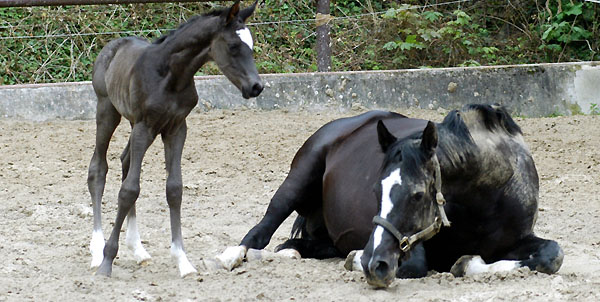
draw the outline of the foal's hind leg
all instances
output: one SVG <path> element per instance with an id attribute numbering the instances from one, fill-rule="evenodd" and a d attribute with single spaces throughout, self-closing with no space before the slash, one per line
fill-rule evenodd
<path id="1" fill-rule="evenodd" d="M 118 197 L 118 207 L 116 219 L 110 236 L 104 248 L 104 257 L 96 274 L 110 276 L 112 272 L 112 263 L 118 251 L 119 236 L 122 225 L 126 216 L 134 205 L 140 191 L 140 176 L 142 161 L 145 153 L 155 137 L 155 135 L 150 128 L 146 126 L 142 121 L 133 127 L 130 140 L 131 163 L 126 177 L 121 186 Z"/>
<path id="2" fill-rule="evenodd" d="M 164 143 L 165 149 L 166 169 L 168 174 L 166 188 L 167 201 L 169 206 L 170 211 L 171 231 L 172 235 L 171 254 L 177 261 L 181 277 L 197 272 L 186 256 L 183 243 L 181 228 L 181 213 L 182 193 L 183 187 L 182 183 L 181 160 L 182 153 L 187 131 L 185 120 L 176 132 L 172 134 L 163 134 L 162 137 Z"/>
<path id="3" fill-rule="evenodd" d="M 88 177 L 88 188 L 92 199 L 93 217 L 93 227 L 92 238 L 90 244 L 90 251 L 92 255 L 91 268 L 98 267 L 102 261 L 103 255 L 103 249 L 105 244 L 102 230 L 101 215 L 102 195 L 103 195 L 108 167 L 106 156 L 110 140 L 121 119 L 120 115 L 113 106 L 108 98 L 99 96 L 98 99 L 96 117 L 96 143 L 93 155 L 89 166 Z"/>
<path id="4" fill-rule="evenodd" d="M 141 240 L 137 226 L 136 219 L 136 208 L 134 204 L 129 212 L 127 216 L 127 220 L 126 243 L 129 248 L 133 253 L 134 257 L 138 264 L 142 264 L 146 262 L 151 259 L 151 257 L 142 245 Z M 124 181 L 127 176 L 129 170 L 130 162 L 130 144 L 129 141 L 120 158 L 122 165 L 122 181 Z"/>
<path id="5" fill-rule="evenodd" d="M 533 235 L 529 235 L 519 241 L 511 251 L 501 258 L 502 260 L 491 264 L 487 264 L 478 256 L 463 256 L 452 266 L 451 273 L 456 276 L 460 276 L 469 275 L 486 272 L 493 272 L 513 270 L 522 267 L 528 267 L 533 270 L 548 274 L 556 273 L 562 265 L 564 254 L 557 242 L 540 238 Z"/>

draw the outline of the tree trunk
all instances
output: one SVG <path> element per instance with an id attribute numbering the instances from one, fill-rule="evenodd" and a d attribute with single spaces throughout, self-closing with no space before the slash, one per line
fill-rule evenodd
<path id="1" fill-rule="evenodd" d="M 319 72 L 325 72 L 331 70 L 331 63 L 330 32 L 330 27 L 328 23 L 330 19 L 330 0 L 318 0 L 317 5 L 317 11 L 316 22 L 317 26 L 316 31 L 317 36 L 316 45 L 317 63 L 317 67 Z"/>

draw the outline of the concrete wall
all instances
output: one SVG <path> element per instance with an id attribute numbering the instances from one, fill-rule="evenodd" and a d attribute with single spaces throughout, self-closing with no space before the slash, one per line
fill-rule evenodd
<path id="1" fill-rule="evenodd" d="M 397 110 L 408 107 L 455 109 L 467 103 L 499 103 L 508 107 L 515 116 L 544 116 L 555 114 L 589 113 L 593 103 L 600 105 L 600 62 L 576 63 L 460 68 L 330 73 L 282 74 L 261 75 L 266 88 L 258 98 L 247 100 L 243 99 L 240 92 L 222 76 L 196 77 L 196 86 L 200 97 L 198 108 L 208 110 L 215 108 L 249 108 L 301 110 L 348 110 L 354 106 Z M 90 119 L 95 117 L 95 96 L 90 82 L 56 84 L 0 86 L 0 117 L 40 121 L 52 119 Z"/>

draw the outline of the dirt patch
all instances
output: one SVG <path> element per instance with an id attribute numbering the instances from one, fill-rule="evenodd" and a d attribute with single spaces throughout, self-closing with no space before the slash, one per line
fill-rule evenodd
<path id="1" fill-rule="evenodd" d="M 261 111 L 260 110 L 194 112 L 188 119 L 189 131 L 183 158 L 184 188 L 183 231 L 188 257 L 201 273 L 184 279 L 179 278 L 175 261 L 169 256 L 170 232 L 165 193 L 164 158 L 160 139 L 149 149 L 143 167 L 140 198 L 137 204 L 138 221 L 146 249 L 153 257 L 150 265 L 138 267 L 123 242 L 110 279 L 94 276 L 89 269 L 90 254 L 88 250 L 92 227 L 90 199 L 86 183 L 88 165 L 94 145 L 95 121 L 57 121 L 38 123 L 0 119 L 0 258 L 3 264 L 0 270 L 0 300 L 70 301 L 87 300 L 109 301 L 262 300 L 297 300 L 364 301 L 383 300 L 446 301 L 600 301 L 600 234 L 597 229 L 600 224 L 600 116 L 583 116 L 517 119 L 534 156 L 540 176 L 540 209 L 536 232 L 540 236 L 558 241 L 565 251 L 565 262 L 557 275 L 547 275 L 524 270 L 501 274 L 487 274 L 475 277 L 455 278 L 446 272 L 415 280 L 397 280 L 386 290 L 373 290 L 366 283 L 361 273 L 344 271 L 342 259 L 320 261 L 308 259 L 296 260 L 279 259 L 247 263 L 231 272 L 205 272 L 201 268 L 202 258 L 215 256 L 227 246 L 238 244 L 247 231 L 261 219 L 271 197 L 286 175 L 293 155 L 308 136 L 325 123 L 333 119 L 358 113 Z M 103 207 L 103 227 L 107 237 L 116 212 L 116 198 L 121 177 L 119 156 L 127 141 L 129 126 L 124 122 L 116 132 L 109 149 L 109 171 Z M 271 250 L 288 237 L 294 214 L 276 233 L 267 249 Z M 410 116 L 440 121 L 444 116 L 439 111 L 397 110 Z"/>

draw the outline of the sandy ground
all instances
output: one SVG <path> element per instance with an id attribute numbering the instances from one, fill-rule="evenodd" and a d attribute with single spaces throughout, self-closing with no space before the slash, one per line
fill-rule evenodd
<path id="1" fill-rule="evenodd" d="M 242 110 L 230 111 L 213 110 L 209 112 L 195 112 L 188 118 L 189 130 L 183 161 L 184 184 L 183 231 L 190 261 L 200 270 L 198 274 L 181 279 L 174 261 L 169 255 L 170 237 L 168 210 L 164 196 L 165 178 L 162 143 L 158 140 L 148 152 L 143 169 L 140 199 L 137 204 L 140 232 L 146 248 L 153 257 L 149 266 L 138 266 L 123 242 L 110 279 L 96 276 L 89 268 L 90 255 L 88 249 L 92 226 L 90 199 L 86 184 L 87 168 L 94 147 L 95 121 L 57 121 L 38 123 L 0 119 L 0 260 L 0 301 L 158 301 L 219 300 L 238 301 L 254 300 L 347 301 L 600 301 L 600 116 L 517 119 L 531 148 L 540 174 L 541 188 L 540 209 L 536 232 L 540 236 L 557 240 L 565 251 L 564 265 L 557 275 L 548 275 L 522 270 L 516 272 L 456 278 L 446 273 L 432 273 L 429 277 L 415 280 L 396 280 L 387 290 L 374 290 L 367 285 L 361 273 L 344 271 L 342 258 L 323 261 L 283 259 L 250 262 L 232 271 L 206 271 L 202 266 L 203 259 L 212 257 L 228 246 L 238 244 L 242 237 L 261 218 L 272 195 L 285 177 L 293 155 L 307 137 L 323 124 L 333 119 L 358 113 L 261 111 Z M 120 181 L 120 163 L 118 158 L 127 141 L 129 127 L 123 122 L 114 137 L 109 152 L 110 169 L 105 193 L 103 215 L 104 233 L 108 235 L 116 210 L 116 198 Z M 278 230 L 267 249 L 271 250 L 288 237 L 294 215 Z M 397 110 L 411 116 L 440 121 L 443 116 L 439 111 Z"/>

